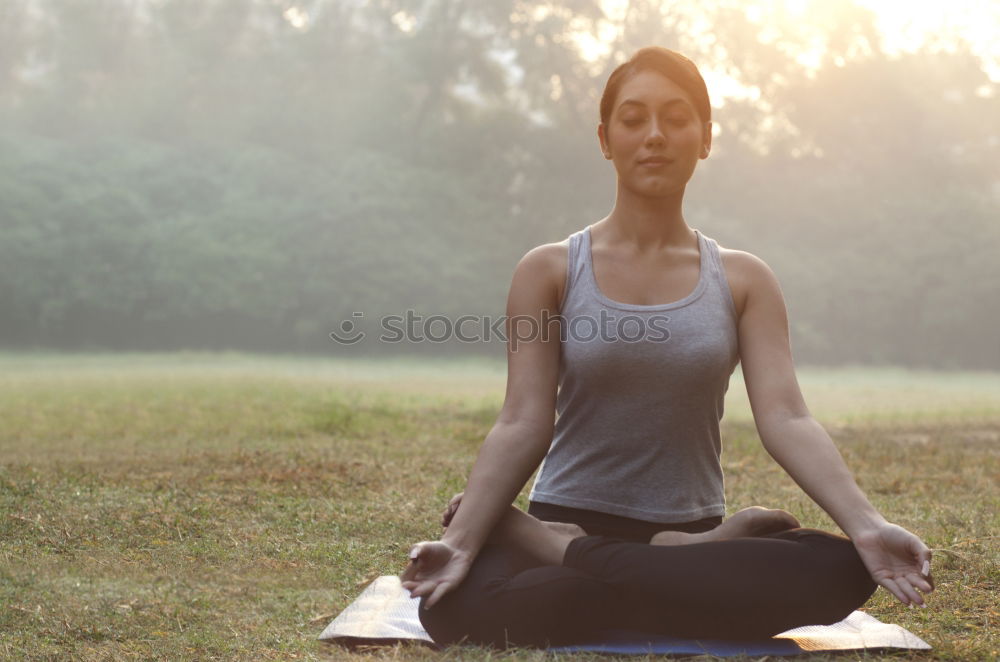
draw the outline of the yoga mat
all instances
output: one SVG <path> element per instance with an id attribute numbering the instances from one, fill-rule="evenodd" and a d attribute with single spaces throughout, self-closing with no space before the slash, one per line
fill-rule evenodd
<path id="1" fill-rule="evenodd" d="M 931 649 L 927 643 L 898 625 L 886 624 L 863 612 L 855 611 L 842 622 L 826 626 L 807 626 L 793 629 L 766 640 L 753 641 L 694 640 L 623 631 L 606 631 L 596 634 L 594 640 L 576 645 L 550 648 L 556 652 L 598 652 L 620 654 L 709 654 L 722 657 L 741 655 L 766 655 L 785 656 L 814 652 L 887 649 Z M 366 644 L 392 644 L 403 641 L 414 641 L 433 646 L 433 642 L 420 623 L 417 614 L 419 600 L 411 599 L 396 576 L 382 576 L 373 582 L 322 631 L 319 640 L 351 647 Z"/>

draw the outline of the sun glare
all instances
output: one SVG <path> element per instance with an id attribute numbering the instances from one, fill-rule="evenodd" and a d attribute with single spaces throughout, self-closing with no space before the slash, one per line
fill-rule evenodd
<path id="1" fill-rule="evenodd" d="M 915 0 L 853 0 L 857 5 L 873 12 L 882 42 L 882 48 L 889 54 L 908 52 L 924 47 L 947 51 L 956 49 L 962 41 L 982 60 L 984 69 L 993 81 L 1000 82 L 1000 41 L 995 36 L 1000 33 L 1000 3 L 989 0 L 950 0 L 946 3 Z M 836 10 L 835 6 L 825 0 L 748 0 L 734 5 L 745 11 L 750 20 L 761 25 L 765 33 L 777 37 L 783 27 L 769 18 L 778 9 L 784 14 L 786 22 L 804 20 L 817 12 Z M 596 62 L 607 56 L 615 42 L 620 39 L 623 19 L 628 6 L 628 0 L 601 0 L 606 20 L 599 22 L 596 35 L 585 30 L 574 31 L 572 38 L 584 59 L 589 62 Z M 727 98 L 753 98 L 759 92 L 742 85 L 735 79 L 721 72 L 705 70 L 705 77 L 713 94 L 713 102 L 721 106 Z M 816 69 L 823 60 L 823 39 L 817 38 L 806 48 L 792 55 L 807 69 Z M 710 24 L 699 27 L 710 32 Z"/>
<path id="2" fill-rule="evenodd" d="M 959 37 L 973 43 L 985 44 L 994 33 L 998 16 L 995 3 L 978 0 L 951 0 L 947 2 L 917 2 L 910 0 L 857 0 L 859 4 L 874 12 L 887 48 L 894 50 L 912 50 L 928 40 Z"/>
<path id="3" fill-rule="evenodd" d="M 866 7 L 875 13 L 885 49 L 891 53 L 911 51 L 926 45 L 936 49 L 954 50 L 960 41 L 965 42 L 974 53 L 981 58 L 986 72 L 995 81 L 1000 82 L 1000 42 L 996 37 L 1000 28 L 1000 4 L 989 0 L 950 0 L 946 3 L 936 2 L 916 2 L 904 0 L 858 0 L 859 4 Z"/>
<path id="4" fill-rule="evenodd" d="M 309 15 L 299 7 L 293 6 L 283 11 L 283 16 L 288 23 L 293 27 L 299 30 L 303 30 L 308 26 L 309 20 Z"/>

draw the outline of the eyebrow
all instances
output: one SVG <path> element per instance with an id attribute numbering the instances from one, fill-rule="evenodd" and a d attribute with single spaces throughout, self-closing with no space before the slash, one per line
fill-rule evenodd
<path id="1" fill-rule="evenodd" d="M 662 105 L 671 106 L 679 104 L 693 110 L 694 110 L 693 106 L 682 98 L 674 98 Z M 640 101 L 633 99 L 625 99 L 619 104 L 619 108 L 629 105 L 636 105 L 646 107 L 646 104 Z"/>

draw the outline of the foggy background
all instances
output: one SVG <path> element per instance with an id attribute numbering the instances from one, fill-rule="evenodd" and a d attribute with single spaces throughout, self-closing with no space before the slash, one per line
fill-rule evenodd
<path id="1" fill-rule="evenodd" d="M 717 130 L 712 156 L 700 164 L 686 196 L 686 220 L 724 246 L 755 252 L 775 269 L 788 301 L 796 361 L 1000 370 L 1000 55 L 945 29 L 902 50 L 891 46 L 873 11 L 851 2 L 725 2 L 458 0 L 0 0 L 0 350 L 135 350 L 216 349 L 365 356 L 409 353 L 504 356 L 502 342 L 387 344 L 373 339 L 382 315 L 502 315 L 512 270 L 526 250 L 559 239 L 605 216 L 614 202 L 614 173 L 597 146 L 598 99 L 608 73 L 637 47 L 654 44 L 679 49 L 697 62 L 708 80 Z M 352 318 L 374 334 L 353 346 L 338 345 L 327 335 Z M 1000 10 L 982 9 L 975 22 L 998 34 Z"/>

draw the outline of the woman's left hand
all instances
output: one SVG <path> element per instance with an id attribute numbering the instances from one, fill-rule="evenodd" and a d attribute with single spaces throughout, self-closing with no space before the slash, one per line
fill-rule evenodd
<path id="1" fill-rule="evenodd" d="M 925 605 L 922 594 L 932 592 L 934 587 L 930 571 L 931 552 L 919 538 L 902 527 L 890 523 L 886 523 L 856 536 L 853 541 L 860 556 L 873 579 L 906 605 Z"/>

